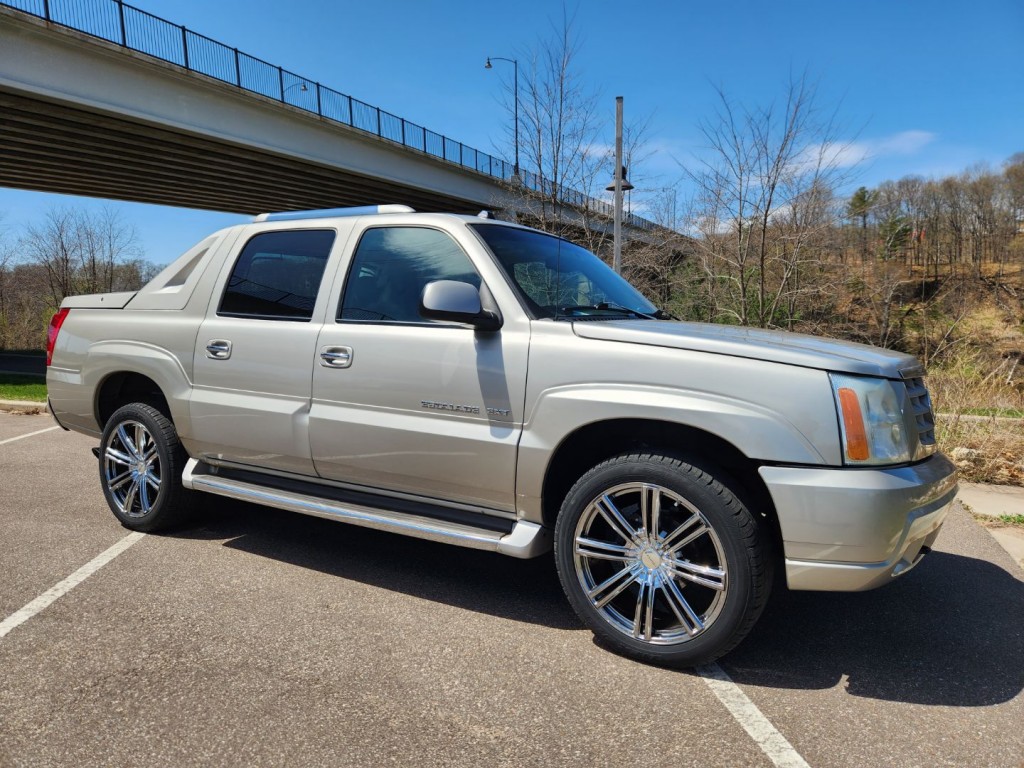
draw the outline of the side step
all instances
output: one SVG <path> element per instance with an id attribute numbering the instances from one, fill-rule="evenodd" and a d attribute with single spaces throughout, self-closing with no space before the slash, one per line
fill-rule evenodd
<path id="1" fill-rule="evenodd" d="M 538 524 L 522 520 L 508 521 L 512 529 L 507 533 L 463 523 L 395 511 L 307 493 L 264 485 L 252 481 L 253 473 L 244 473 L 245 479 L 210 473 L 208 465 L 190 458 L 183 473 L 182 482 L 186 488 L 262 505 L 424 539 L 495 552 L 519 558 L 531 558 L 542 554 L 551 548 L 550 532 Z"/>

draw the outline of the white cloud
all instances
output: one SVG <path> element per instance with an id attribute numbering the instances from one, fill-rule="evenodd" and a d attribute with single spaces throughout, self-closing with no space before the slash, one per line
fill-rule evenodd
<path id="1" fill-rule="evenodd" d="M 820 158 L 827 164 L 840 168 L 849 168 L 864 162 L 890 156 L 914 155 L 937 138 L 936 134 L 926 131 L 913 129 L 874 139 L 868 139 L 846 142 L 833 142 L 829 144 L 810 147 L 803 153 L 803 162 L 809 164 Z"/>
<path id="2" fill-rule="evenodd" d="M 914 154 L 937 138 L 936 134 L 920 130 L 907 130 L 881 140 L 877 144 L 877 155 L 896 155 Z"/>

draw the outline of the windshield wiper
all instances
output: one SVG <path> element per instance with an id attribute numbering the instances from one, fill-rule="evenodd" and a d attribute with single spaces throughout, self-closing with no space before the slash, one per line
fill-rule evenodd
<path id="1" fill-rule="evenodd" d="M 602 302 L 592 305 L 580 305 L 564 307 L 560 309 L 560 313 L 568 313 L 576 311 L 585 311 L 590 310 L 616 312 L 621 314 L 643 319 L 658 319 L 655 315 L 649 314 L 633 309 L 615 304 L 606 302 Z"/>

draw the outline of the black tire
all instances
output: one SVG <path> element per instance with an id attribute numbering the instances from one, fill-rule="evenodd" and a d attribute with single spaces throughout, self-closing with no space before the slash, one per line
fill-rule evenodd
<path id="1" fill-rule="evenodd" d="M 191 511 L 194 494 L 183 487 L 181 481 L 182 472 L 188 459 L 172 422 L 162 413 L 148 404 L 132 403 L 119 408 L 109 419 L 103 431 L 99 451 L 99 474 L 104 495 L 109 506 L 122 525 L 132 530 L 150 532 L 168 529 L 179 525 L 187 519 Z"/>
<path id="2" fill-rule="evenodd" d="M 576 613 L 604 644 L 619 653 L 644 662 L 673 667 L 687 667 L 708 663 L 735 648 L 751 629 L 766 604 L 771 586 L 771 570 L 766 545 L 756 519 L 725 484 L 708 472 L 681 459 L 662 455 L 633 453 L 611 458 L 585 473 L 567 494 L 557 519 L 555 531 L 555 559 L 562 586 Z"/>

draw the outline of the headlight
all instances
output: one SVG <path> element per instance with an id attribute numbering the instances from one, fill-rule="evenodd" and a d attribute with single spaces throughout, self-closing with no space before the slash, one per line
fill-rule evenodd
<path id="1" fill-rule="evenodd" d="M 878 378 L 830 374 L 839 418 L 845 464 L 873 465 L 909 462 L 912 458 L 909 438 L 901 405 L 905 400 L 904 383 Z"/>

